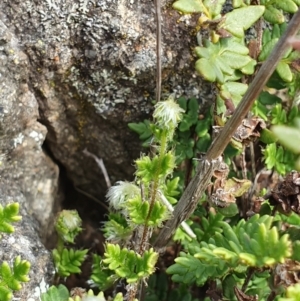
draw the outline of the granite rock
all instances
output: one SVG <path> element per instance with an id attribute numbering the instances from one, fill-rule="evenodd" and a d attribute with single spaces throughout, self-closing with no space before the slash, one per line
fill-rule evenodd
<path id="1" fill-rule="evenodd" d="M 68 179 L 80 190 L 103 200 L 107 187 L 103 175 L 94 160 L 83 153 L 85 149 L 103 160 L 112 183 L 119 180 L 131 180 L 134 176 L 134 161 L 142 151 L 137 135 L 129 131 L 127 124 L 149 118 L 155 97 L 156 39 L 153 1 L 138 0 L 0 0 L 0 153 L 1 164 L 0 169 L 1 205 L 14 201 L 19 201 L 23 218 L 10 242 L 2 240 L 1 244 L 2 260 L 7 256 L 5 246 L 11 249 L 8 260 L 20 254 L 32 264 L 31 276 L 33 287 L 26 285 L 21 300 L 38 300 L 35 290 L 40 282 L 49 283 L 53 270 L 50 256 L 42 244 L 51 233 L 53 220 L 63 198 L 59 174 L 60 166 L 66 171 Z M 173 92 L 177 96 L 197 97 L 200 103 L 212 99 L 211 85 L 205 85 L 194 72 L 194 57 L 189 49 L 198 43 L 193 31 L 197 17 L 182 16 L 172 10 L 168 0 L 162 11 L 163 27 L 162 83 L 163 99 Z"/>

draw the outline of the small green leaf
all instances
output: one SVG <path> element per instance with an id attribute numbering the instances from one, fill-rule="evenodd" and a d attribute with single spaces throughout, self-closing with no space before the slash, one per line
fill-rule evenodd
<path id="1" fill-rule="evenodd" d="M 235 300 L 235 295 L 234 290 L 233 288 L 238 285 L 237 284 L 236 278 L 231 274 L 230 274 L 226 276 L 222 282 L 222 288 L 224 297 L 228 300 Z"/>
<path id="2" fill-rule="evenodd" d="M 282 99 L 275 95 L 268 93 L 270 92 L 264 91 L 259 95 L 259 102 L 265 106 L 268 105 L 273 105 L 277 103 L 281 103 L 282 101 Z"/>
<path id="3" fill-rule="evenodd" d="M 153 133 L 152 132 L 150 125 L 150 121 L 148 120 L 144 120 L 143 122 L 135 123 L 128 123 L 128 127 L 133 131 L 139 134 L 140 141 L 141 140 L 145 140 L 151 137 Z"/>
<path id="4" fill-rule="evenodd" d="M 249 63 L 240 69 L 242 73 L 243 73 L 247 75 L 252 75 L 254 73 L 255 69 L 255 67 L 257 63 L 255 60 L 251 60 Z"/>
<path id="5" fill-rule="evenodd" d="M 297 242 L 296 240 L 293 244 L 293 252 L 292 259 L 295 260 L 300 261 L 300 241 L 298 240 Z M 298 234 L 299 232 L 299 227 L 297 230 Z"/>
<path id="6" fill-rule="evenodd" d="M 0 204 L 0 232 L 9 233 L 13 233 L 14 231 L 14 227 L 10 224 L 21 220 L 21 216 L 16 215 L 19 213 L 19 204 L 17 203 L 10 203 L 12 204 L 8 204 L 4 207 L 3 208 Z"/>
<path id="7" fill-rule="evenodd" d="M 57 286 L 52 286 L 48 289 L 46 293 L 42 293 L 41 298 L 42 301 L 68 301 L 69 299 L 69 292 L 67 288 L 63 285 L 61 284 L 56 287 Z"/>
<path id="8" fill-rule="evenodd" d="M 199 74 L 200 73 L 202 75 L 205 80 L 212 82 L 216 81 L 218 75 L 218 80 L 222 82 L 223 82 L 223 76 L 221 70 L 217 68 L 214 68 L 210 62 L 206 59 L 202 58 L 204 59 L 201 59 L 197 60 L 195 67 Z"/>
<path id="9" fill-rule="evenodd" d="M 243 37 L 244 35 L 244 31 L 246 30 L 256 22 L 263 14 L 265 10 L 265 6 L 261 5 L 258 5 L 254 6 L 249 6 L 236 9 L 226 14 L 225 20 L 219 27 L 223 28 L 234 35 L 238 37 Z"/>
<path id="10" fill-rule="evenodd" d="M 277 136 L 280 143 L 288 149 L 295 153 L 296 154 L 300 154 L 300 143 L 299 145 L 300 137 L 300 129 L 298 128 L 293 128 L 288 126 L 280 125 L 276 125 L 278 126 L 273 126 L 272 129 L 273 133 Z"/>
<path id="11" fill-rule="evenodd" d="M 297 12 L 298 8 L 296 4 L 291 0 L 286 0 L 282 1 L 276 1 L 276 6 L 284 11 L 289 13 L 293 13 Z"/>
<path id="12" fill-rule="evenodd" d="M 204 152 L 206 152 L 211 143 L 211 137 L 209 133 L 206 134 L 198 139 L 197 144 L 196 142 L 196 146 L 197 150 L 201 153 Z"/>
<path id="13" fill-rule="evenodd" d="M 21 260 L 21 257 L 19 256 L 18 255 L 15 259 L 13 266 L 14 278 L 15 276 L 16 280 L 23 282 L 27 282 L 30 280 L 28 276 L 30 270 L 30 266 L 31 266 L 29 262 L 25 260 Z"/>
<path id="14" fill-rule="evenodd" d="M 232 4 L 234 8 L 238 8 L 244 5 L 244 1 L 242 0 L 233 0 L 232 3 Z"/>
<path id="15" fill-rule="evenodd" d="M 179 125 L 179 130 L 182 132 L 188 131 L 189 130 L 191 126 L 195 125 L 198 119 L 198 114 L 199 106 L 198 101 L 196 98 L 192 98 L 188 100 L 188 108 L 185 114 L 183 114 L 182 119 Z"/>
<path id="16" fill-rule="evenodd" d="M 268 5 L 265 10 L 264 15 L 265 20 L 273 24 L 282 24 L 285 20 L 284 16 L 281 12 L 281 11 L 272 6 Z"/>
<path id="17" fill-rule="evenodd" d="M 285 297 L 277 299 L 279 300 L 277 301 L 299 301 L 300 299 L 300 284 L 298 283 L 294 284 L 296 285 L 291 285 L 287 288 L 286 295 L 286 299 Z"/>
<path id="18" fill-rule="evenodd" d="M 4 286 L 0 286 L 0 300 L 3 301 L 10 301 L 12 299 L 13 295 L 11 291 L 11 290 Z"/>
<path id="19" fill-rule="evenodd" d="M 267 169 L 271 170 L 275 165 L 276 163 L 276 144 L 274 143 L 267 145 L 265 150 L 263 151 L 265 162 Z"/>
<path id="20" fill-rule="evenodd" d="M 88 251 L 89 250 L 81 250 L 67 249 L 65 248 L 61 250 L 63 251 L 59 251 L 55 248 L 52 252 L 55 265 L 58 274 L 62 277 L 67 277 L 71 274 L 80 273 L 81 271 L 80 267 L 83 262 Z"/>
<path id="21" fill-rule="evenodd" d="M 275 108 L 274 106 L 271 112 L 272 118 L 271 123 L 275 125 L 284 124 L 286 124 L 287 121 L 286 110 L 283 109 L 281 104 L 279 103 L 280 104 L 276 104 Z"/>
<path id="22" fill-rule="evenodd" d="M 282 25 L 275 24 L 273 27 L 272 32 L 272 39 L 279 38 L 280 38 L 283 33 L 281 31 L 281 26 L 287 23 L 283 23 Z M 266 32 L 269 32 L 269 30 L 266 30 Z"/>
<path id="23" fill-rule="evenodd" d="M 276 69 L 276 70 L 281 78 L 285 81 L 287 82 L 291 82 L 293 79 L 293 75 L 289 65 L 286 62 L 280 61 L 277 66 Z"/>
<path id="24" fill-rule="evenodd" d="M 220 95 L 224 100 L 228 100 L 228 99 L 232 100 L 233 103 L 235 107 L 238 105 L 243 96 L 247 90 L 248 86 L 249 85 L 237 82 L 227 82 L 221 86 Z"/>
<path id="25" fill-rule="evenodd" d="M 186 14 L 193 13 L 199 13 L 205 11 L 206 9 L 202 2 L 202 0 L 181 0 L 174 2 L 173 7 L 173 8 L 182 12 Z"/>
<path id="26" fill-rule="evenodd" d="M 234 38 L 225 38 L 227 39 L 222 39 L 217 43 L 213 44 L 207 40 L 205 42 L 205 47 L 196 47 L 195 52 L 201 58 L 196 61 L 196 69 L 201 76 L 207 80 L 214 82 L 215 81 L 222 83 L 225 81 L 225 76 L 229 76 L 233 75 L 236 70 L 240 70 L 254 60 L 248 55 L 249 49 Z"/>
<path id="27" fill-rule="evenodd" d="M 203 3 L 208 10 L 209 10 L 210 16 L 208 16 L 212 19 L 216 19 L 215 18 L 220 15 L 221 11 L 222 11 L 223 5 L 226 1 L 227 0 L 219 0 L 215 1 L 207 0 L 203 0 Z"/>
<path id="28" fill-rule="evenodd" d="M 258 101 L 255 101 L 253 106 L 252 108 L 252 112 L 253 112 L 255 116 L 257 116 L 261 118 L 265 121 L 269 120 L 268 119 L 267 115 L 268 113 L 268 109 Z"/>
<path id="29" fill-rule="evenodd" d="M 181 193 L 180 192 L 178 189 L 180 177 L 175 177 L 171 180 L 167 180 L 163 188 L 163 192 L 165 196 L 171 204 L 175 204 L 177 201 L 177 199 L 172 197 L 177 196 Z"/>
<path id="30" fill-rule="evenodd" d="M 260 133 L 260 141 L 261 141 L 266 144 L 269 144 L 274 143 L 278 141 L 278 139 L 274 133 L 267 129 L 262 129 L 262 131 Z"/>
<path id="31" fill-rule="evenodd" d="M 239 211 L 239 210 L 236 204 L 233 203 L 223 208 L 219 208 L 217 209 L 219 213 L 221 213 L 223 216 L 228 217 L 232 217 L 237 215 Z"/>
<path id="32" fill-rule="evenodd" d="M 268 57 L 275 46 L 279 39 L 277 38 L 275 39 L 273 39 L 269 41 L 265 44 L 264 44 L 261 52 L 258 58 L 260 62 L 261 61 L 265 61 Z"/>

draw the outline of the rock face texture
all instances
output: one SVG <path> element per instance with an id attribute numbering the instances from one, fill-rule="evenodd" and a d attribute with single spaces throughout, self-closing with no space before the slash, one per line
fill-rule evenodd
<path id="1" fill-rule="evenodd" d="M 23 289 L 13 295 L 21 300 L 37 300 L 40 293 L 40 287 L 51 281 L 53 274 L 53 267 L 50 254 L 42 244 L 38 234 L 43 234 L 45 239 L 48 233 L 49 225 L 53 225 L 54 210 L 58 196 L 58 168 L 41 148 L 47 133 L 47 128 L 37 121 L 39 115 L 37 100 L 28 87 L 29 67 L 29 60 L 19 47 L 17 38 L 0 20 L 0 124 L 0 162 L 0 205 L 4 206 L 9 203 L 17 201 L 20 205 L 20 214 L 23 220 L 15 225 L 15 233 L 8 235 L 4 234 L 0 242 L 0 265 L 5 259 L 11 266 L 17 256 L 21 256 L 21 260 L 27 260 L 31 263 L 30 282 L 24 285 Z"/>
<path id="2" fill-rule="evenodd" d="M 21 227 L 25 232 L 17 235 L 39 234 L 44 241 L 51 230 L 54 215 L 63 196 L 59 188 L 59 165 L 63 167 L 74 186 L 99 199 L 105 195 L 107 187 L 103 176 L 93 159 L 83 154 L 84 148 L 103 160 L 112 182 L 133 179 L 133 160 L 138 157 L 141 150 L 137 136 L 128 130 L 127 122 L 136 122 L 148 117 L 152 110 L 155 91 L 155 27 L 153 2 L 143 0 L 0 0 L 0 100 L 1 194 L 1 205 L 13 201 L 19 201 L 24 221 Z M 167 6 L 163 10 L 163 97 L 171 94 L 199 97 L 210 93 L 210 88 L 203 86 L 195 74 L 190 46 L 196 44 L 196 38 L 189 33 L 193 26 L 193 19 L 182 17 Z M 36 237 L 36 243 L 30 241 L 30 248 L 42 249 L 35 254 L 37 260 L 51 261 Z M 39 263 L 39 273 L 34 272 L 34 276 L 42 281 L 48 262 Z M 21 299 L 27 301 L 33 294 L 26 290 Z"/>

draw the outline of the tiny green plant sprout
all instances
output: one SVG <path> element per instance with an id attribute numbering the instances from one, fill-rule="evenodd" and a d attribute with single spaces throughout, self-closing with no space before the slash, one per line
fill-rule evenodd
<path id="1" fill-rule="evenodd" d="M 80 267 L 85 259 L 88 250 L 76 250 L 72 248 L 67 248 L 65 244 L 74 244 L 74 240 L 78 234 L 82 231 L 81 224 L 82 222 L 76 210 L 64 210 L 59 213 L 56 221 L 55 226 L 58 236 L 57 248 L 52 251 L 53 256 L 57 274 L 58 277 L 67 277 L 72 274 L 80 273 L 81 271 Z"/>
<path id="2" fill-rule="evenodd" d="M 93 290 L 89 290 L 88 293 L 81 289 L 76 289 L 72 290 L 71 295 L 68 290 L 64 285 L 61 284 L 56 287 L 57 286 L 51 286 L 46 293 L 43 293 L 41 297 L 41 301 L 106 301 L 103 292 L 98 293 L 100 294 L 94 295 Z M 121 293 L 117 293 L 114 299 L 108 299 L 111 301 L 124 301 L 123 297 Z"/>
<path id="3" fill-rule="evenodd" d="M 5 260 L 0 266 L 0 301 L 10 301 L 13 297 L 13 291 L 19 291 L 22 287 L 21 282 L 27 282 L 30 280 L 28 276 L 30 268 L 30 263 L 25 260 L 21 260 L 21 256 L 17 256 L 11 267 Z M 19 203 L 12 203 L 2 207 L 0 204 L 0 232 L 9 234 L 14 232 L 15 230 L 12 224 L 21 220 L 21 216 L 18 215 L 19 211 Z"/>

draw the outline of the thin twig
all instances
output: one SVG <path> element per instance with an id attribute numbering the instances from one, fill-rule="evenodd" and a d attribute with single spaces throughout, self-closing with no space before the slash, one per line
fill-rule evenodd
<path id="1" fill-rule="evenodd" d="M 300 8 L 297 13 L 292 18 L 286 31 L 279 41 L 267 60 L 261 67 L 240 103 L 229 120 L 213 142 L 206 155 L 205 161 L 209 164 L 212 164 L 218 157 L 222 155 L 226 147 L 230 141 L 234 133 L 248 112 L 272 74 L 281 58 L 285 53 L 289 45 L 289 39 L 297 33 L 300 27 Z M 167 243 L 176 229 L 178 228 L 182 221 L 188 219 L 193 212 L 197 205 L 199 197 L 203 194 L 210 182 L 212 174 L 212 171 L 201 163 L 194 177 L 187 187 L 175 208 L 172 219 L 169 220 L 159 234 L 155 243 L 155 248 L 163 248 Z"/>
<path id="2" fill-rule="evenodd" d="M 106 204 L 95 197 L 79 188 L 75 185 L 74 186 L 75 190 L 76 190 L 82 194 L 86 196 L 92 200 L 100 204 L 105 210 L 109 211 L 109 209 L 107 205 Z"/>
<path id="3" fill-rule="evenodd" d="M 106 182 L 107 188 L 109 188 L 111 187 L 111 183 L 106 169 L 102 158 L 99 158 L 95 155 L 91 153 L 86 149 L 84 149 L 83 152 L 86 155 L 93 158 L 96 162 L 97 164 L 100 168 L 104 176 Z"/>
<path id="4" fill-rule="evenodd" d="M 172 206 L 164 195 L 160 190 L 158 190 L 158 194 L 162 202 L 172 214 L 173 210 L 174 212 L 174 207 Z M 188 224 L 184 221 L 181 224 L 182 229 L 187 233 L 190 237 L 195 239 L 196 237 L 196 235 Z"/>
<path id="5" fill-rule="evenodd" d="M 162 81 L 161 68 L 162 68 L 161 63 L 162 48 L 161 43 L 161 1 L 159 0 L 155 0 L 155 9 L 156 29 L 156 79 L 156 102 L 159 102 L 161 98 L 161 79 Z"/>
<path id="6" fill-rule="evenodd" d="M 240 103 L 232 116 L 221 131 L 212 144 L 207 153 L 207 159 L 215 159 L 221 155 L 230 141 L 233 135 L 237 128 L 240 124 L 251 108 L 253 104 L 266 84 L 268 80 L 275 70 L 278 63 L 285 53 L 289 45 L 289 39 L 295 35 L 298 31 L 300 27 L 300 8 L 297 13 L 293 17 L 289 24 L 288 28 L 275 47 L 267 60 L 261 67 L 259 71 L 250 85 L 246 93 L 243 97 Z"/>
<path id="7" fill-rule="evenodd" d="M 249 283 L 253 276 L 255 272 L 255 269 L 250 267 L 247 272 L 246 278 L 244 282 L 242 287 L 242 291 L 245 292 L 249 284 Z"/>

